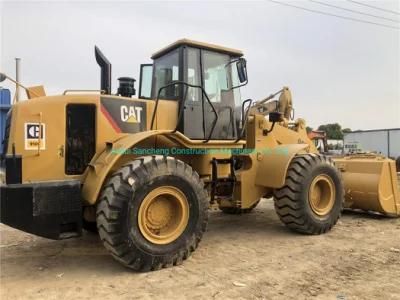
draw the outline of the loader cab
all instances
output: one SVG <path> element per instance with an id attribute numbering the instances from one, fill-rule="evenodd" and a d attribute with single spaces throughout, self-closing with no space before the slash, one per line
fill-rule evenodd
<path id="1" fill-rule="evenodd" d="M 245 60 L 240 58 L 243 55 L 241 51 L 188 40 L 181 40 L 159 51 L 152 56 L 153 64 L 141 65 L 139 97 L 143 99 L 159 99 L 179 102 L 179 108 L 184 109 L 177 129 L 191 139 L 206 139 L 212 131 L 211 139 L 218 140 L 227 140 L 236 139 L 238 135 L 238 120 L 240 120 L 241 104 L 239 87 L 247 83 L 247 74 L 245 70 Z M 189 87 L 183 84 L 172 84 L 175 82 L 183 82 L 193 85 Z M 214 129 L 212 129 L 215 121 Z"/>

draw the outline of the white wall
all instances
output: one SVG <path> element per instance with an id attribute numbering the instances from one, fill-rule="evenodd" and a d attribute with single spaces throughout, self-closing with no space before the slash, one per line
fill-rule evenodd
<path id="1" fill-rule="evenodd" d="M 396 157 L 400 156 L 400 129 L 394 129 L 389 131 L 390 150 L 388 147 L 388 130 L 387 130 L 356 132 L 345 134 L 344 139 L 344 144 L 351 143 L 359 143 L 362 150 L 365 151 L 372 151 L 379 152 L 386 156 Z"/>
<path id="2" fill-rule="evenodd" d="M 389 155 L 393 157 L 400 157 L 400 130 L 394 130 L 389 132 L 390 144 L 390 153 Z"/>

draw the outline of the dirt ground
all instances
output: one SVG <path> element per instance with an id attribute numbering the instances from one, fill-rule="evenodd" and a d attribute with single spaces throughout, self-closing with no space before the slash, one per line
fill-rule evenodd
<path id="1" fill-rule="evenodd" d="M 275 214 L 271 200 L 263 200 L 253 213 L 240 216 L 225 215 L 218 211 L 211 212 L 209 228 L 198 249 L 183 265 L 150 273 L 136 273 L 122 267 L 109 256 L 95 234 L 86 233 L 79 239 L 53 241 L 26 234 L 1 224 L 1 275 L 0 298 L 5 299 L 284 299 L 400 299 L 400 220 L 355 213 L 346 213 L 330 233 L 320 236 L 305 236 L 290 232 L 281 224 Z"/>

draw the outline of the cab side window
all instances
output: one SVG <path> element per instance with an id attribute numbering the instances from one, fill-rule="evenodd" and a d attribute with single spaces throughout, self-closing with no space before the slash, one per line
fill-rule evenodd
<path id="1" fill-rule="evenodd" d="M 156 99 L 160 88 L 169 84 L 174 81 L 178 81 L 180 76 L 179 71 L 179 49 L 177 49 L 159 58 L 154 60 L 154 77 L 155 83 L 153 86 L 153 98 Z M 180 85 L 172 85 L 162 90 L 160 95 L 160 99 L 168 99 L 175 100 L 179 99 L 179 95 Z"/>
<path id="2" fill-rule="evenodd" d="M 186 73 L 187 83 L 192 85 L 201 86 L 201 81 L 200 58 L 200 50 L 193 48 L 188 48 L 186 53 L 187 65 Z M 197 88 L 188 87 L 186 99 L 187 101 L 196 102 L 200 102 L 202 94 L 201 89 Z"/>
<path id="3" fill-rule="evenodd" d="M 144 99 L 151 99 L 152 76 L 153 69 L 153 65 L 151 64 L 143 64 L 141 65 L 140 74 L 140 79 L 139 94 L 139 98 Z"/>
<path id="4" fill-rule="evenodd" d="M 229 61 L 229 56 L 227 55 L 204 50 L 203 51 L 203 64 L 204 88 L 206 92 L 209 97 L 211 102 L 221 102 L 221 93 L 229 88 L 228 83 L 228 77 L 226 65 Z"/>

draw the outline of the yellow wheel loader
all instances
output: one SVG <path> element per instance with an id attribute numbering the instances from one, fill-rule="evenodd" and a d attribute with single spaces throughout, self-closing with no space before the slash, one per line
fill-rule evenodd
<path id="1" fill-rule="evenodd" d="M 131 269 L 146 271 L 179 264 L 196 249 L 206 229 L 210 204 L 219 206 L 223 213 L 247 213 L 264 197 L 273 197 L 278 216 L 291 230 L 307 234 L 320 234 L 329 231 L 339 219 L 345 201 L 352 207 L 399 216 L 400 202 L 393 162 L 386 159 L 365 157 L 333 159 L 320 154 L 307 136 L 304 119 L 291 120 L 292 100 L 288 87 L 260 101 L 240 100 L 239 88 L 247 83 L 247 67 L 241 51 L 219 46 L 182 39 L 152 55 L 153 63 L 141 65 L 138 98 L 132 78 L 121 76 L 116 94 L 111 87 L 111 64 L 99 49 L 95 47 L 95 57 L 101 68 L 101 85 L 98 91 L 66 90 L 62 95 L 46 96 L 43 86 L 25 87 L 28 99 L 14 104 L 8 116 L 2 162 L 5 169 L 6 182 L 1 187 L 1 222 L 18 229 L 50 239 L 62 239 L 81 235 L 82 229 L 97 230 L 104 245 L 115 259 Z M 1 78 L 14 80 L 2 73 Z"/>

